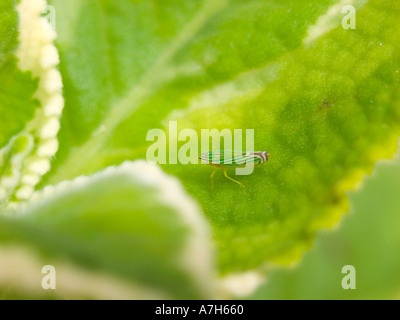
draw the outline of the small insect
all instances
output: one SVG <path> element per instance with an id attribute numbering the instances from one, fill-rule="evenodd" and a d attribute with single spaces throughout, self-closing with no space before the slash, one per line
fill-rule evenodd
<path id="1" fill-rule="evenodd" d="M 244 167 L 249 164 L 251 165 L 258 166 L 265 162 L 269 159 L 269 154 L 265 151 L 243 152 L 221 150 L 219 151 L 210 151 L 202 153 L 199 157 L 202 164 L 208 164 L 212 166 L 217 167 L 211 175 L 212 191 L 214 188 L 214 184 L 213 177 L 218 169 L 222 169 L 224 172 L 224 176 L 230 180 L 238 184 L 243 188 L 246 188 L 243 184 L 236 180 L 228 176 L 227 171 L 228 168 L 233 168 Z"/>

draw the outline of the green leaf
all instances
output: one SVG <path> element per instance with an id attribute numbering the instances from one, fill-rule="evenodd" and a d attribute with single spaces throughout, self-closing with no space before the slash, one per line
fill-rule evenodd
<path id="1" fill-rule="evenodd" d="M 58 47 L 60 51 L 64 90 L 67 107 L 63 115 L 62 131 L 59 136 L 61 147 L 55 167 L 54 177 L 47 180 L 52 183 L 83 173 L 89 173 L 127 158 L 144 158 L 149 144 L 146 140 L 148 130 L 159 127 L 172 110 L 188 108 L 191 100 L 203 91 L 230 80 L 240 74 L 261 67 L 300 46 L 308 26 L 327 10 L 334 1 L 322 1 L 318 4 L 303 5 L 295 2 L 281 4 L 275 1 L 230 1 L 226 0 L 190 1 L 100 1 L 102 2 L 56 1 L 49 2 L 57 9 L 58 33 Z M 231 31 L 239 16 L 241 24 L 236 37 L 232 37 Z M 278 66 L 259 80 L 262 87 L 266 77 L 276 76 Z M 91 160 L 86 162 L 80 161 L 82 152 Z M 249 49 L 254 45 L 259 46 L 258 50 Z"/>
<path id="2" fill-rule="evenodd" d="M 38 84 L 31 79 L 31 74 L 22 72 L 18 67 L 15 53 L 18 41 L 18 17 L 15 6 L 16 1 L 10 0 L 1 1 L 0 8 L 0 13 L 1 17 L 0 26 L 0 82 L 1 86 L 0 91 L 0 149 L 6 144 L 13 135 L 21 131 L 24 127 L 27 121 L 33 117 L 37 104 L 32 98 Z"/>
<path id="3" fill-rule="evenodd" d="M 399 209 L 400 203 L 400 156 L 395 163 L 380 163 L 376 166 L 373 176 L 368 178 L 360 191 L 350 195 L 350 199 L 352 207 L 351 214 L 345 218 L 339 229 L 332 232 L 325 232 L 319 235 L 312 251 L 306 254 L 301 264 L 295 270 L 275 270 L 269 275 L 268 283 L 251 298 L 258 299 L 328 299 L 342 300 L 352 299 L 356 300 L 367 299 L 400 299 L 400 276 L 398 271 L 400 267 L 400 257 L 398 253 L 400 245 L 399 227 L 400 223 Z M 344 265 L 354 265 L 356 273 L 356 290 L 344 290 L 341 285 L 343 278 L 347 275 L 341 273 Z"/>
<path id="4" fill-rule="evenodd" d="M 0 28 L 7 34 L 0 46 L 0 81 L 2 85 L 0 93 L 0 111 L 2 115 L 0 123 L 0 207 L 16 205 L 21 201 L 29 199 L 41 178 L 50 168 L 50 161 L 58 149 L 58 143 L 57 136 L 60 125 L 59 120 L 63 106 L 61 75 L 55 67 L 59 61 L 57 50 L 52 43 L 55 37 L 55 31 L 50 28 L 50 24 L 42 19 L 40 15 L 45 5 L 45 1 L 32 1 L 26 0 L 16 1 L 7 0 L 0 5 L 1 12 L 4 17 L 0 24 Z M 21 144 L 21 140 L 30 140 Z M 21 150 L 22 144 L 26 147 Z"/>
<path id="5" fill-rule="evenodd" d="M 216 188 L 211 192 L 209 177 L 213 169 L 197 165 L 164 165 L 165 170 L 178 176 L 191 195 L 199 201 L 212 226 L 219 255 L 219 271 L 224 274 L 259 268 L 268 270 L 270 264 L 289 264 L 297 260 L 310 245 L 317 230 L 334 225 L 348 209 L 346 191 L 353 188 L 365 173 L 369 173 L 377 159 L 390 157 L 395 153 L 399 131 L 399 45 L 395 35 L 399 27 L 397 1 L 354 1 L 357 11 L 357 30 L 346 30 L 341 27 L 343 1 L 321 1 L 316 3 L 265 1 L 104 1 L 98 2 L 54 1 L 58 14 L 58 46 L 61 53 L 61 68 L 65 85 L 66 111 L 64 115 L 60 137 L 62 146 L 53 171 L 46 179 L 46 183 L 54 183 L 82 174 L 87 174 L 127 159 L 144 158 L 149 144 L 145 136 L 151 128 L 166 128 L 167 120 L 178 120 L 178 129 L 193 128 L 199 133 L 201 129 L 255 129 L 255 149 L 270 151 L 271 159 L 251 175 L 237 178 L 246 186 L 245 191 L 219 174 L 215 178 Z"/>
<path id="6" fill-rule="evenodd" d="M 46 188 L 15 214 L 21 218 L 4 218 L 0 221 L 0 291 L 5 288 L 36 293 L 41 293 L 41 268 L 45 265 L 54 265 L 57 277 L 57 295 L 69 298 L 179 298 L 194 299 L 214 296 L 211 290 L 213 284 L 212 257 L 207 228 L 197 206 L 184 192 L 176 179 L 167 176 L 157 167 L 142 162 L 126 163 L 119 167 L 111 167 L 89 178 L 81 177 L 71 182 L 65 182 L 55 187 Z M 19 284 L 14 288 L 12 280 Z M 27 280 L 31 275 L 33 279 Z"/>

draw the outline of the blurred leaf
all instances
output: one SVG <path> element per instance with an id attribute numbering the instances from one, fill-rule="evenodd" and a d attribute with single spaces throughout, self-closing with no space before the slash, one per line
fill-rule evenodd
<path id="1" fill-rule="evenodd" d="M 351 215 L 345 218 L 339 229 L 334 232 L 326 232 L 318 236 L 314 249 L 305 255 L 304 260 L 298 268 L 291 270 L 278 270 L 271 272 L 268 283 L 251 298 L 260 299 L 400 299 L 400 257 L 399 253 L 400 243 L 399 231 L 400 225 L 400 156 L 394 164 L 380 163 L 374 172 L 373 176 L 367 179 L 363 189 L 350 196 L 352 207 Z M 342 267 L 346 265 L 353 265 L 356 270 L 356 290 L 344 290 L 341 286 L 342 279 L 345 275 L 341 273 Z"/>
<path id="2" fill-rule="evenodd" d="M 6 144 L 13 135 L 21 131 L 24 127 L 27 121 L 33 117 L 37 104 L 32 98 L 37 86 L 37 82 L 31 79 L 30 73 L 24 73 L 18 69 L 15 53 L 17 47 L 18 29 L 18 17 L 15 6 L 16 1 L 12 0 L 3 0 L 0 5 L 0 14 L 1 18 L 0 25 L 0 98 L 0 149 Z M 1 158 L 0 160 L 0 169 L 1 167 Z"/>
<path id="3" fill-rule="evenodd" d="M 21 218 L 4 218 L 0 220 L 0 290 L 6 288 L 13 289 L 13 280 L 18 283 L 19 276 L 24 280 L 28 274 L 35 279 L 39 277 L 35 287 L 38 292 L 43 292 L 40 285 L 41 269 L 29 270 L 29 265 L 35 265 L 28 254 L 20 252 L 20 248 L 25 248 L 29 253 L 36 252 L 44 264 L 54 265 L 57 273 L 57 295 L 76 298 L 86 298 L 85 294 L 92 294 L 91 298 L 102 298 L 112 296 L 114 287 L 108 289 L 105 296 L 101 296 L 107 288 L 107 281 L 99 277 L 96 281 L 104 286 L 91 283 L 91 277 L 100 272 L 111 274 L 119 277 L 126 287 L 133 286 L 128 298 L 177 298 L 194 299 L 214 296 L 211 290 L 213 283 L 211 264 L 211 254 L 207 230 L 196 205 L 183 191 L 176 179 L 166 176 L 160 169 L 140 161 L 134 164 L 126 163 L 119 167 L 112 167 L 89 178 L 81 177 L 72 182 L 65 182 L 55 187 L 49 187 L 34 197 L 28 205 L 17 213 Z M 77 280 L 82 278 L 73 271 L 71 276 L 63 264 L 65 260 L 81 268 L 85 268 L 91 271 L 83 279 L 83 285 Z M 17 248 L 12 252 L 19 253 L 20 258 L 7 252 L 6 248 Z M 33 281 L 28 279 L 20 284 L 23 289 Z M 69 292 L 69 282 L 75 283 L 75 292 Z M 83 293 L 78 290 L 86 284 L 87 288 L 82 289 Z M 17 273 L 17 280 L 12 276 Z M 173 191 L 173 197 L 168 194 Z"/>
<path id="4" fill-rule="evenodd" d="M 0 111 L 1 115 L 0 122 L 0 207 L 10 207 L 30 198 L 42 176 L 50 170 L 50 160 L 55 154 L 58 148 L 57 134 L 60 127 L 59 120 L 63 107 L 62 84 L 60 72 L 55 68 L 59 61 L 57 50 L 52 43 L 57 34 L 40 16 L 46 2 L 42 0 L 23 0 L 19 1 L 5 0 L 0 6 L 2 20 L 0 24 L 0 29 L 5 35 L 0 45 Z"/>

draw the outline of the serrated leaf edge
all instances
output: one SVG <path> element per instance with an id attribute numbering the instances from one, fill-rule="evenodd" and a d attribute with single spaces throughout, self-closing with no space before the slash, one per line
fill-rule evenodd
<path id="1" fill-rule="evenodd" d="M 13 205 L 30 198 L 42 176 L 50 170 L 52 158 L 58 150 L 58 142 L 57 135 L 60 128 L 60 119 L 64 105 L 64 101 L 62 93 L 62 80 L 60 72 L 56 68 L 59 63 L 59 58 L 57 50 L 53 43 L 56 37 L 56 32 L 51 27 L 40 15 L 46 4 L 46 0 L 21 0 L 17 8 L 19 16 L 19 46 L 16 53 L 18 60 L 18 67 L 23 71 L 30 71 L 33 77 L 39 79 L 38 87 L 34 96 L 40 103 L 41 107 L 37 109 L 34 117 L 20 134 L 26 134 L 34 137 L 34 148 L 23 160 L 19 175 L 12 192 L 15 196 Z M 4 200 L 8 193 L 2 192 L 0 200 Z M 0 181 L 0 190 L 4 189 L 4 185 Z"/>

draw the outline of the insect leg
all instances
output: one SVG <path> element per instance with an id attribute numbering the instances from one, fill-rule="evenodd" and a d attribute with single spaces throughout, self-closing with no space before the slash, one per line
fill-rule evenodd
<path id="1" fill-rule="evenodd" d="M 212 185 L 211 190 L 215 189 L 214 188 L 214 184 L 213 177 L 217 171 L 219 169 L 215 169 L 211 175 L 210 179 L 211 178 Z"/>
<path id="2" fill-rule="evenodd" d="M 228 176 L 227 171 L 228 170 L 224 169 L 224 176 L 230 180 L 238 184 L 243 188 L 245 188 L 245 186 L 243 184 L 236 180 Z"/>

